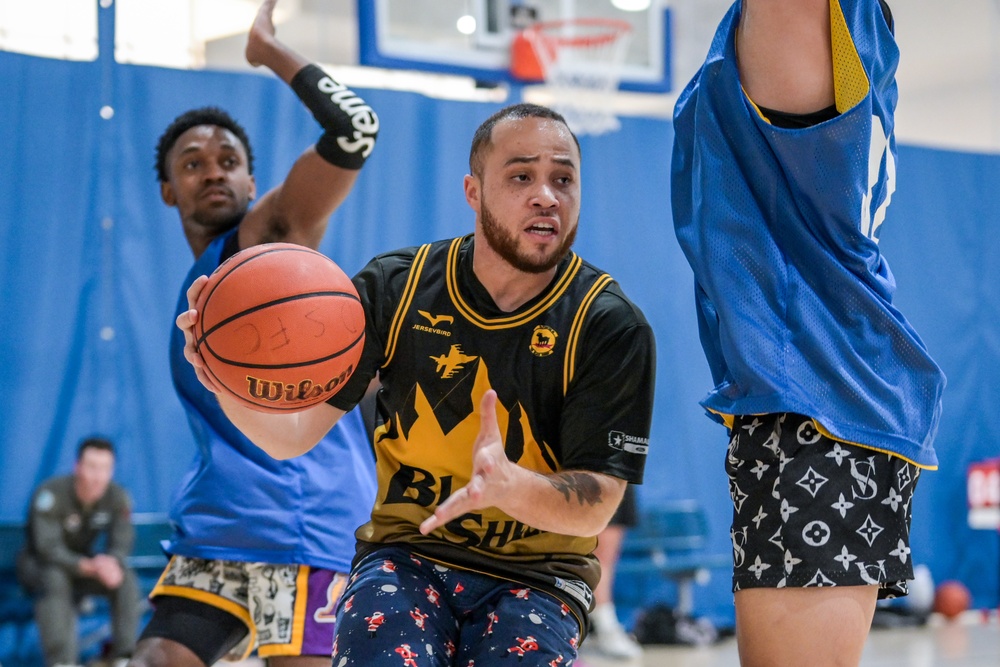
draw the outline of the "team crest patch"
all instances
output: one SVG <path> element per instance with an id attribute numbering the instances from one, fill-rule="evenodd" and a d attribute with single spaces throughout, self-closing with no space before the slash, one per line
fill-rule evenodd
<path id="1" fill-rule="evenodd" d="M 552 328 L 543 325 L 539 325 L 532 331 L 530 346 L 531 351 L 535 356 L 542 357 L 550 355 L 554 351 L 556 340 L 558 335 Z"/>

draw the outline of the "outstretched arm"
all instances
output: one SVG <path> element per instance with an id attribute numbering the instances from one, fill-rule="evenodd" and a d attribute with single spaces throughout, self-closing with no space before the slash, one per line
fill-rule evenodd
<path id="1" fill-rule="evenodd" d="M 284 182 L 267 192 L 248 213 L 240 227 L 240 248 L 246 248 L 260 243 L 283 241 L 317 248 L 325 232 L 330 215 L 344 200 L 356 181 L 358 172 L 374 146 L 378 128 L 378 118 L 374 111 L 352 91 L 337 83 L 309 60 L 277 39 L 272 13 L 278 0 L 264 0 L 249 32 L 245 54 L 250 65 L 267 67 L 290 86 L 321 125 L 324 133 L 316 145 L 305 150 L 292 167 Z"/>
<path id="2" fill-rule="evenodd" d="M 759 106 L 794 114 L 812 113 L 826 108 L 834 103 L 834 92 L 830 13 L 830 0 L 743 0 L 737 43 L 739 70 L 744 89 L 751 100 Z"/>
<path id="3" fill-rule="evenodd" d="M 472 478 L 468 484 L 451 495 L 420 527 L 422 533 L 427 534 L 467 512 L 494 506 L 522 523 L 541 530 L 579 536 L 595 536 L 607 526 L 624 494 L 626 481 L 612 476 L 583 470 L 569 470 L 545 475 L 524 468 L 509 460 L 505 453 L 496 417 L 496 394 L 491 390 L 485 394 L 480 405 L 481 427 L 474 445 Z"/>

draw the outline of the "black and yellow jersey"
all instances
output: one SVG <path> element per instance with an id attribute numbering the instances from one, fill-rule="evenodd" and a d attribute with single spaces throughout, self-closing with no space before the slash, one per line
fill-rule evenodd
<path id="1" fill-rule="evenodd" d="M 612 278 L 571 253 L 562 261 L 552 282 L 541 294 L 513 312 L 501 312 L 472 271 L 473 241 L 469 236 L 388 253 L 374 259 L 353 279 L 367 311 L 366 345 L 356 373 L 330 403 L 345 410 L 360 400 L 369 382 L 377 373 L 382 386 L 376 401 L 375 447 L 377 456 L 378 493 L 370 521 L 357 531 L 360 555 L 380 544 L 406 542 L 424 557 L 543 588 L 586 610 L 600 571 L 592 552 L 597 540 L 539 531 L 494 508 L 463 515 L 430 535 L 422 536 L 417 528 L 451 492 L 467 484 L 472 468 L 472 446 L 479 429 L 478 405 L 486 390 L 496 390 L 498 421 L 509 459 L 544 474 L 572 468 L 605 473 L 639 484 L 647 453 L 653 398 L 655 354 L 653 332 L 639 309 L 626 298 Z"/>

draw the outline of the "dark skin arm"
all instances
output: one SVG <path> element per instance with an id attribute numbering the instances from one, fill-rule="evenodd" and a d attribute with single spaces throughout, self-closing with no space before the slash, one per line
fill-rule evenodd
<path id="1" fill-rule="evenodd" d="M 316 249 L 323 237 L 331 214 L 345 199 L 356 181 L 359 172 L 335 166 L 322 159 L 310 145 L 296 160 L 284 182 L 263 195 L 247 214 L 240 226 L 239 243 L 241 249 L 268 242 L 290 242 Z M 295 74 L 310 62 L 305 57 L 291 49 L 277 39 L 272 13 L 278 0 L 266 0 L 261 6 L 249 33 L 245 54 L 250 65 L 267 67 L 286 83 L 290 83 Z"/>

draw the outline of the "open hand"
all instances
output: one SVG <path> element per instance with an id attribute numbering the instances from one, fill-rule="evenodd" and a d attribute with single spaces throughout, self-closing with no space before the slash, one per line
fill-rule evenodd
<path id="1" fill-rule="evenodd" d="M 273 21 L 273 12 L 278 0 L 265 0 L 259 9 L 248 35 L 248 41 L 245 51 L 245 57 L 252 66 L 257 67 L 265 63 L 265 57 L 273 47 L 275 28 Z"/>
<path id="2" fill-rule="evenodd" d="M 496 391 L 490 390 L 483 395 L 480 406 L 481 423 L 479 432 L 473 446 L 473 466 L 472 475 L 468 484 L 455 492 L 443 503 L 439 505 L 434 514 L 421 523 L 420 532 L 425 535 L 452 520 L 468 512 L 489 507 L 503 508 L 504 500 L 511 493 L 516 491 L 518 475 L 526 471 L 507 458 L 498 425 L 496 413 Z"/>

